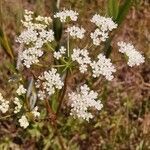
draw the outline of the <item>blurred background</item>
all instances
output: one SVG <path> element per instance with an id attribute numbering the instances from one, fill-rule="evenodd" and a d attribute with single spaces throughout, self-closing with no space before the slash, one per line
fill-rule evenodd
<path id="1" fill-rule="evenodd" d="M 116 32 L 114 33 L 114 37 L 111 43 L 112 49 L 111 57 L 116 65 L 118 69 L 117 73 L 115 75 L 115 79 L 111 82 L 102 81 L 95 83 L 95 88 L 99 93 L 103 102 L 104 106 L 103 110 L 91 121 L 89 123 L 75 120 L 68 116 L 69 120 L 64 117 L 69 112 L 65 112 L 65 106 L 63 110 L 64 115 L 60 120 L 59 130 L 60 130 L 63 141 L 68 150 L 138 150 L 150 150 L 150 4 L 149 0 L 133 0 L 127 11 L 125 16 Z M 15 42 L 16 37 L 20 34 L 23 29 L 21 24 L 21 20 L 23 17 L 24 9 L 31 10 L 40 15 L 51 16 L 53 15 L 53 0 L 0 0 L 0 70 L 0 91 L 4 94 L 7 99 L 11 98 L 11 94 L 16 84 L 10 84 L 8 80 L 16 77 L 14 74 L 14 68 L 16 60 L 19 45 Z M 14 124 L 15 119 L 7 117 L 4 119 L 0 113 L 0 150 L 8 150 L 6 149 L 18 150 L 22 149 L 29 150 L 57 150 L 61 149 L 58 137 L 57 139 L 54 134 L 51 127 L 48 122 L 40 122 L 36 123 L 27 130 L 23 130 Z M 60 0 L 60 8 L 66 8 L 75 10 L 80 13 L 80 18 L 78 24 L 80 24 L 87 29 L 90 28 L 87 23 L 93 14 L 98 13 L 105 16 L 108 11 L 108 0 Z M 134 43 L 132 44 L 144 55 L 146 59 L 144 64 L 133 68 L 128 67 L 125 61 L 118 52 L 116 43 L 121 40 Z M 82 80 L 82 75 L 76 74 L 78 81 Z"/>

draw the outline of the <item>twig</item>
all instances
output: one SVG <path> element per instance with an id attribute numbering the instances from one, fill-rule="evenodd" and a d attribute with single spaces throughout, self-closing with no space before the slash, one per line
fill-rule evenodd
<path id="1" fill-rule="evenodd" d="M 53 125 L 57 124 L 56 123 L 56 116 L 52 110 L 49 103 L 48 99 L 46 97 L 45 102 L 45 103 L 49 116 L 49 117 L 52 121 L 54 124 Z"/>
<path id="2" fill-rule="evenodd" d="M 16 114 L 10 114 L 12 115 L 8 115 L 1 117 L 0 116 L 0 120 L 2 120 L 10 117 Z"/>

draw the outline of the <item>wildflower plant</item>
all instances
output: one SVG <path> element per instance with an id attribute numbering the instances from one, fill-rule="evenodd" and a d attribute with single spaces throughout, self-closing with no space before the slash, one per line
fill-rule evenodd
<path id="1" fill-rule="evenodd" d="M 97 79 L 103 76 L 103 80 L 107 80 L 111 82 L 113 79 L 117 70 L 111 59 L 107 57 L 101 47 L 108 38 L 112 31 L 118 28 L 118 24 L 110 17 L 106 17 L 96 13 L 88 20 L 95 30 L 91 29 L 90 33 L 86 31 L 86 27 L 81 26 L 77 22 L 79 15 L 77 11 L 64 9 L 57 12 L 52 17 L 37 16 L 31 11 L 25 10 L 23 20 L 21 20 L 24 29 L 21 34 L 17 37 L 16 42 L 23 46 L 23 50 L 18 52 L 17 69 L 22 76 L 21 81 L 19 81 L 18 89 L 16 89 L 16 94 L 12 101 L 14 106 L 13 113 L 19 117 L 17 117 L 19 125 L 24 129 L 28 127 L 35 121 L 41 120 L 41 109 L 47 110 L 47 114 L 46 118 L 50 119 L 50 122 L 57 125 L 57 120 L 61 114 L 60 112 L 62 108 L 69 109 L 69 115 L 75 119 L 86 120 L 88 122 L 95 117 L 94 113 L 106 108 L 103 105 L 103 101 L 100 97 L 97 91 L 93 90 L 93 83 L 89 83 L 89 77 L 93 82 L 93 78 Z M 132 44 L 121 41 L 118 44 L 118 52 L 125 54 L 128 58 L 127 64 L 131 67 L 144 63 L 144 57 L 136 50 Z M 69 87 L 69 81 L 74 72 L 85 75 L 84 81 L 80 84 L 76 85 L 72 88 Z M 56 39 L 56 36 L 53 23 L 55 19 L 59 20 L 63 28 L 64 39 Z M 3 98 L 2 94 L 0 94 L 0 110 L 2 113 L 6 113 L 10 107 L 8 101 Z M 91 39 L 90 43 L 78 44 L 79 40 L 80 42 L 88 37 L 92 38 Z M 30 71 L 31 73 L 29 83 L 26 83 L 29 77 L 23 75 L 23 71 Z M 98 49 L 99 51 L 96 57 L 92 57 L 91 50 L 93 54 L 95 49 Z M 47 56 L 49 61 L 42 64 L 41 59 Z M 40 67 L 40 72 L 36 74 L 33 66 Z M 63 105 L 68 106 L 63 108 Z M 86 76 L 88 73 L 88 79 Z"/>

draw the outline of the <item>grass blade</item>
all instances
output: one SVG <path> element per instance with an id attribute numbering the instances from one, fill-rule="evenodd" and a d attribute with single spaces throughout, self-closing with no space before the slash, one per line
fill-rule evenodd
<path id="1" fill-rule="evenodd" d="M 116 18 L 117 18 L 119 10 L 119 1 L 117 0 L 108 0 L 107 10 L 107 14 L 111 17 L 112 17 L 114 21 Z"/>
<path id="2" fill-rule="evenodd" d="M 7 54 L 13 59 L 14 59 L 13 51 L 10 45 L 7 37 L 5 33 L 0 26 L 0 44 Z"/>
<path id="3" fill-rule="evenodd" d="M 127 14 L 129 10 L 132 5 L 132 0 L 125 0 L 125 3 L 124 1 L 123 5 L 120 6 L 118 16 L 116 20 L 118 24 L 121 24 Z"/>

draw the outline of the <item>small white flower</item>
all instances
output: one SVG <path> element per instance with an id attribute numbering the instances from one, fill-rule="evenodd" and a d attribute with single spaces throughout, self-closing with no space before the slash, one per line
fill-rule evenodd
<path id="1" fill-rule="evenodd" d="M 40 113 L 38 111 L 38 106 L 34 107 L 34 109 L 32 111 L 32 112 L 34 116 L 35 117 L 39 117 L 40 115 Z"/>
<path id="2" fill-rule="evenodd" d="M 24 21 L 23 20 L 21 21 L 24 26 L 27 29 L 23 31 L 17 39 L 17 42 L 22 43 L 24 43 L 25 46 L 29 46 L 17 57 L 20 57 L 21 61 L 23 61 L 23 65 L 27 67 L 28 68 L 30 68 L 31 65 L 39 62 L 39 56 L 40 58 L 43 54 L 43 51 L 41 50 L 44 44 L 48 42 L 52 42 L 54 39 L 54 34 L 53 30 L 49 29 L 49 23 L 52 21 L 50 17 L 47 17 L 39 16 L 35 18 L 34 19 L 33 12 L 32 12 L 25 10 Z"/>
<path id="3" fill-rule="evenodd" d="M 76 21 L 78 17 L 77 18 L 78 14 L 76 11 L 70 10 L 62 10 L 64 11 L 57 12 L 54 16 L 54 18 L 60 18 L 61 23 L 62 22 L 66 22 L 66 21 L 68 18 L 72 20 L 72 21 Z"/>
<path id="4" fill-rule="evenodd" d="M 95 31 L 90 34 L 91 39 L 93 40 L 93 44 L 96 45 L 100 45 L 100 42 L 103 41 L 103 42 L 106 41 L 107 37 L 108 39 L 108 33 L 106 32 L 104 32 L 97 28 Z"/>
<path id="5" fill-rule="evenodd" d="M 111 18 L 107 18 L 99 15 L 97 14 L 96 14 L 92 17 L 91 22 L 93 22 L 97 27 L 94 32 L 91 33 L 90 36 L 93 41 L 93 44 L 96 45 L 100 45 L 101 41 L 103 42 L 106 41 L 107 37 L 108 39 L 109 32 L 116 28 L 117 28 L 117 24 L 115 24 Z"/>
<path id="6" fill-rule="evenodd" d="M 52 42 L 54 39 L 54 33 L 51 29 L 47 31 L 45 30 L 43 30 L 39 32 L 39 40 L 40 38 L 43 42 L 43 44 L 47 42 Z"/>
<path id="7" fill-rule="evenodd" d="M 128 57 L 128 64 L 131 68 L 132 67 L 135 65 L 137 65 L 137 66 L 141 64 L 142 62 L 143 64 L 145 60 L 144 56 L 141 55 L 135 48 L 131 43 L 119 42 L 118 43 L 119 48 L 120 46 L 119 51 L 120 52 L 126 54 Z"/>
<path id="8" fill-rule="evenodd" d="M 19 87 L 16 92 L 19 96 L 25 94 L 26 92 L 26 90 L 23 85 L 19 85 Z"/>
<path id="9" fill-rule="evenodd" d="M 80 28 L 76 26 L 71 26 L 73 27 L 68 27 L 66 31 L 66 32 L 70 34 L 70 36 L 74 37 L 72 38 L 77 38 L 82 39 L 84 37 L 85 29 L 81 27 L 82 28 Z"/>
<path id="10" fill-rule="evenodd" d="M 98 27 L 102 30 L 100 31 L 106 32 L 111 31 L 116 28 L 117 28 L 117 24 L 114 22 L 113 22 L 112 18 L 100 16 L 99 14 L 96 14 L 92 17 L 91 22 L 93 23 Z"/>
<path id="11" fill-rule="evenodd" d="M 93 75 L 94 79 L 95 77 L 99 77 L 101 75 L 106 76 L 104 77 L 108 80 L 112 80 L 113 78 L 113 77 L 112 73 L 116 71 L 115 67 L 112 65 L 114 64 L 112 64 L 110 59 L 105 57 L 103 54 L 99 54 L 97 58 L 98 58 L 98 59 L 97 63 L 96 61 L 94 61 L 90 64 L 92 68 Z"/>
<path id="12" fill-rule="evenodd" d="M 29 22 L 33 20 L 32 15 L 35 14 L 31 11 L 27 10 L 25 10 L 25 13 L 24 18 L 26 22 Z"/>
<path id="13" fill-rule="evenodd" d="M 30 48 L 29 48 L 23 51 L 20 55 L 21 62 L 22 60 L 23 62 L 23 63 L 27 68 L 31 68 L 29 67 L 33 64 L 35 64 L 39 62 L 39 56 L 40 58 L 43 54 L 43 50 L 42 52 L 41 50 L 34 47 Z"/>
<path id="14" fill-rule="evenodd" d="M 45 91 L 43 91 L 39 90 L 38 93 L 38 97 L 40 100 L 44 100 L 46 98 L 46 94 Z M 38 89 L 38 84 L 37 87 Z"/>
<path id="15" fill-rule="evenodd" d="M 52 21 L 51 17 L 44 17 L 39 15 L 39 16 L 34 19 L 37 21 L 44 22 L 44 23 L 48 25 L 48 24 L 52 22 Z"/>
<path id="16" fill-rule="evenodd" d="M 29 125 L 29 123 L 25 115 L 23 115 L 19 120 L 20 126 L 24 128 L 24 129 L 28 127 Z"/>
<path id="17" fill-rule="evenodd" d="M 77 48 L 79 49 L 73 49 L 73 55 L 72 53 L 71 57 L 73 61 L 77 61 L 80 66 L 79 69 L 81 73 L 85 73 L 87 70 L 88 64 L 92 63 L 91 62 L 91 60 L 89 56 L 89 52 L 85 49 L 81 49 Z"/>
<path id="18" fill-rule="evenodd" d="M 71 111 L 70 115 L 74 116 L 75 117 L 84 119 L 88 121 L 89 121 L 89 119 L 93 118 L 93 115 L 89 112 L 89 108 L 92 108 L 90 107 L 97 109 L 97 110 L 101 110 L 103 106 L 104 105 L 102 105 L 100 100 L 96 101 L 96 100 L 98 97 L 98 93 L 94 92 L 94 91 L 89 89 L 89 87 L 85 84 L 82 86 L 81 86 L 78 92 L 75 92 L 69 93 L 69 102 L 71 105 Z"/>
<path id="19" fill-rule="evenodd" d="M 38 37 L 38 33 L 34 30 L 30 28 L 31 29 L 28 29 L 22 32 L 19 36 L 16 41 L 20 43 L 24 43 L 28 45 L 29 44 L 32 42 L 35 42 L 36 41 Z"/>
<path id="20" fill-rule="evenodd" d="M 0 110 L 2 113 L 6 113 L 8 111 L 9 107 L 9 101 L 6 101 L 3 97 L 1 93 L 0 94 Z"/>
<path id="21" fill-rule="evenodd" d="M 41 97 L 42 101 L 44 97 L 45 98 L 47 96 L 51 96 L 53 93 L 54 95 L 55 89 L 61 89 L 63 86 L 63 82 L 62 82 L 59 74 L 58 74 L 56 69 L 52 68 L 51 70 L 47 71 L 46 71 L 40 76 L 39 77 L 36 83 L 36 87 L 39 89 L 39 93 L 38 95 L 40 99 Z"/>
<path id="22" fill-rule="evenodd" d="M 34 14 L 32 11 L 25 10 L 24 19 L 25 20 L 21 20 L 22 23 L 24 27 L 29 28 L 27 29 L 39 30 L 46 29 L 52 21 L 53 20 L 49 17 L 47 17 L 39 16 L 34 19 L 33 13 Z"/>
<path id="23" fill-rule="evenodd" d="M 59 50 L 59 51 L 56 52 L 55 50 L 54 54 L 54 58 L 58 59 L 57 60 L 61 58 L 64 53 L 65 55 L 66 49 L 64 46 L 61 46 Z"/>
<path id="24" fill-rule="evenodd" d="M 58 61 L 62 56 L 62 54 L 58 51 L 57 53 L 55 50 L 54 55 L 54 59 L 55 57 Z"/>
<path id="25" fill-rule="evenodd" d="M 14 102 L 15 106 L 16 104 L 14 112 L 15 113 L 21 112 L 20 111 L 22 107 L 22 104 L 21 104 L 19 99 L 16 97 L 15 97 Z"/>

